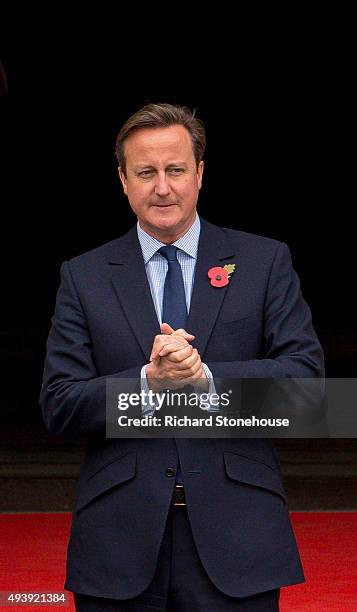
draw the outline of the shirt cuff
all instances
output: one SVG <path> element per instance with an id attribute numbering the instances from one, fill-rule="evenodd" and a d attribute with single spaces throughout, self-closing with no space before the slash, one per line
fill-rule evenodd
<path id="1" fill-rule="evenodd" d="M 146 397 L 149 397 L 149 391 L 150 389 L 147 378 L 146 369 L 148 364 L 146 364 L 142 367 L 140 376 L 141 384 L 141 391 L 144 391 Z M 143 416 L 151 416 L 155 413 L 155 409 L 158 404 L 155 400 L 152 401 L 154 402 L 149 405 L 142 405 L 142 412 Z"/>
<path id="2" fill-rule="evenodd" d="M 209 386 L 208 392 L 209 396 L 213 394 L 216 394 L 216 388 L 214 383 L 214 379 L 212 373 L 208 367 L 205 363 L 202 363 L 208 382 Z M 206 409 L 207 411 L 216 412 L 220 411 L 220 410 L 219 406 L 211 406 L 211 405 L 207 408 Z"/>

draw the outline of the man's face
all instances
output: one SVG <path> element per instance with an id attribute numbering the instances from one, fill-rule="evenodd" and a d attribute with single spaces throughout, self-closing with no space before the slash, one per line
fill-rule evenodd
<path id="1" fill-rule="evenodd" d="M 120 178 L 132 209 L 136 215 L 143 230 L 164 243 L 174 242 L 190 228 L 195 219 L 197 199 L 202 182 L 203 166 L 203 160 L 196 169 L 190 133 L 182 125 L 175 125 L 164 128 L 141 128 L 129 135 L 125 142 L 126 170 L 126 175 L 119 169 Z"/>

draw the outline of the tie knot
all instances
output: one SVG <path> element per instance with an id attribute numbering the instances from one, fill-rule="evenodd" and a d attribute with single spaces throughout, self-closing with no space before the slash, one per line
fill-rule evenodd
<path id="1" fill-rule="evenodd" d="M 177 261 L 177 247 L 172 245 L 168 245 L 161 247 L 158 251 L 159 253 L 169 261 Z"/>

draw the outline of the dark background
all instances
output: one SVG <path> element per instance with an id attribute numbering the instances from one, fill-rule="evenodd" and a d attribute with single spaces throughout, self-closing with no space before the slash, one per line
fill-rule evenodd
<path id="1" fill-rule="evenodd" d="M 46 340 L 53 312 L 61 262 L 123 234 L 135 222 L 119 184 L 114 148 L 116 135 L 122 123 L 145 102 L 169 101 L 194 107 L 207 128 L 207 149 L 204 182 L 199 201 L 199 213 L 213 223 L 269 236 L 286 242 L 291 250 L 295 267 L 300 276 L 304 295 L 312 310 L 314 325 L 325 350 L 328 377 L 357 376 L 354 224 L 350 132 L 352 105 L 348 70 L 328 57 L 322 62 L 308 56 L 265 63 L 262 56 L 258 70 L 238 69 L 223 73 L 218 64 L 210 66 L 206 73 L 175 69 L 174 78 L 164 70 L 142 70 L 140 66 L 121 65 L 117 58 L 97 60 L 83 56 L 33 56 L 24 54 L 20 59 L 2 57 L 8 80 L 8 93 L 0 98 L 2 168 L 1 172 L 2 228 L 1 284 L 3 313 L 0 320 L 2 388 L 2 419 L 10 423 L 41 421 L 38 402 Z"/>

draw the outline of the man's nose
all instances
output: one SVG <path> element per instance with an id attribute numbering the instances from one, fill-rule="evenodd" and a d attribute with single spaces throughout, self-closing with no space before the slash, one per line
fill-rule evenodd
<path id="1" fill-rule="evenodd" d="M 169 195 L 170 191 L 171 191 L 168 178 L 164 172 L 162 173 L 158 173 L 156 177 L 155 189 L 155 193 L 160 196 L 163 197 Z"/>

